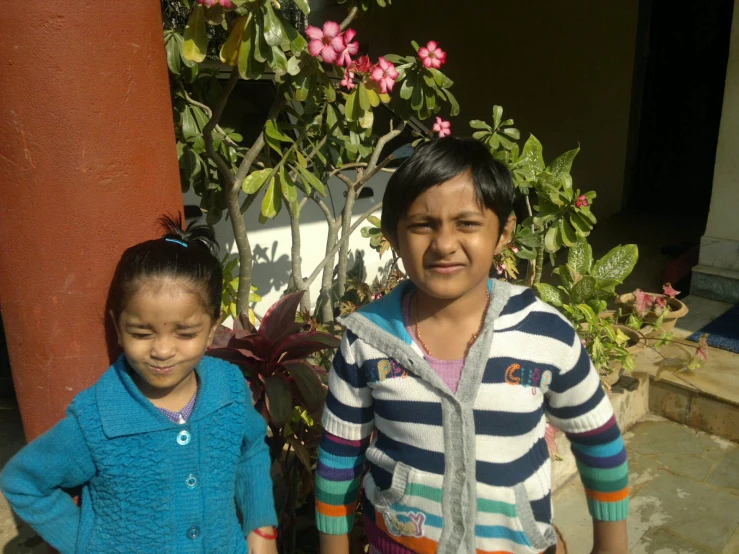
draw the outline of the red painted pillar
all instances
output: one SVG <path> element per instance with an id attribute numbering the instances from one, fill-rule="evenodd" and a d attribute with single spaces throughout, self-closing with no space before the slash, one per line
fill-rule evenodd
<path id="1" fill-rule="evenodd" d="M 115 264 L 126 247 L 159 234 L 157 218 L 165 212 L 177 213 L 182 207 L 159 1 L 100 2 L 49 0 L 5 4 L 0 40 L 0 286 L 0 303 L 11 363 L 11 369 L 27 437 L 32 440 L 62 418 L 66 407 L 77 393 L 94 383 L 110 362 L 105 336 L 105 302 Z"/>

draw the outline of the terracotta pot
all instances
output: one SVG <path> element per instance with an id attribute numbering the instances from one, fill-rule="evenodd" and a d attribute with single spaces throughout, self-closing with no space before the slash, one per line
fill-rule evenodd
<path id="1" fill-rule="evenodd" d="M 653 296 L 662 297 L 667 299 L 667 304 L 670 310 L 665 313 L 660 327 L 654 327 L 650 333 L 644 332 L 647 338 L 653 338 L 659 336 L 665 332 L 669 332 L 673 330 L 678 319 L 685 316 L 689 311 L 688 306 L 676 298 L 672 298 L 662 294 L 656 294 L 648 293 Z M 617 296 L 616 303 L 623 308 L 624 313 L 632 313 L 634 310 L 635 295 L 632 293 Z M 645 316 L 645 320 L 653 323 L 657 321 L 659 317 L 655 313 L 651 312 Z"/>

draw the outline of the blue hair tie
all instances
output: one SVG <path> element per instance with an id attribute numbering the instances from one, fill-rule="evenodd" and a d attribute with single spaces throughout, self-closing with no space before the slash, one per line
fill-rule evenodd
<path id="1" fill-rule="evenodd" d="M 180 240 L 176 239 L 169 238 L 165 238 L 165 241 L 175 243 L 187 248 L 188 246 L 186 243 Z"/>

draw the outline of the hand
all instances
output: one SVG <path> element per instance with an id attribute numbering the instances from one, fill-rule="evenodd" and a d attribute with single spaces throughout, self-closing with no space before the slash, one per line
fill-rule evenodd
<path id="1" fill-rule="evenodd" d="M 247 544 L 250 554 L 278 554 L 276 539 L 267 539 L 251 531 L 247 537 Z M 274 527 L 268 526 L 270 527 L 261 527 L 260 530 L 267 534 L 273 534 L 275 530 Z"/>

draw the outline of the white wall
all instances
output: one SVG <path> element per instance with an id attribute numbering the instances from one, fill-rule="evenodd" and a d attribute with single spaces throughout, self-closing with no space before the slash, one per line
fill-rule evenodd
<path id="1" fill-rule="evenodd" d="M 290 273 L 291 261 L 291 236 L 288 215 L 284 209 L 272 220 L 263 225 L 258 222 L 262 193 L 246 213 L 246 222 L 254 258 L 253 284 L 258 287 L 258 292 L 264 299 L 254 307 L 257 313 L 262 314 L 284 293 Z M 309 201 L 301 213 L 301 253 L 303 274 L 307 278 L 324 257 L 327 234 L 327 225 L 324 215 L 314 203 Z M 361 228 L 370 224 L 366 223 L 358 228 L 350 240 L 350 268 L 354 253 L 362 251 L 369 280 L 373 279 L 378 272 L 391 258 L 387 252 L 382 260 L 360 233 Z M 390 173 L 380 172 L 368 184 L 375 194 L 372 198 L 356 200 L 353 222 L 373 205 L 380 204 Z M 222 255 L 226 252 L 237 254 L 231 223 L 224 218 L 215 228 Z M 334 177 L 327 185 L 332 194 L 324 200 L 331 209 L 331 196 L 337 213 L 343 208 L 345 185 Z M 201 199 L 191 190 L 183 195 L 184 204 L 199 205 Z M 311 286 L 311 299 L 314 303 L 319 294 L 321 279 L 320 275 Z M 381 208 L 374 215 L 380 216 Z M 346 173 L 352 178 L 352 172 Z"/>

